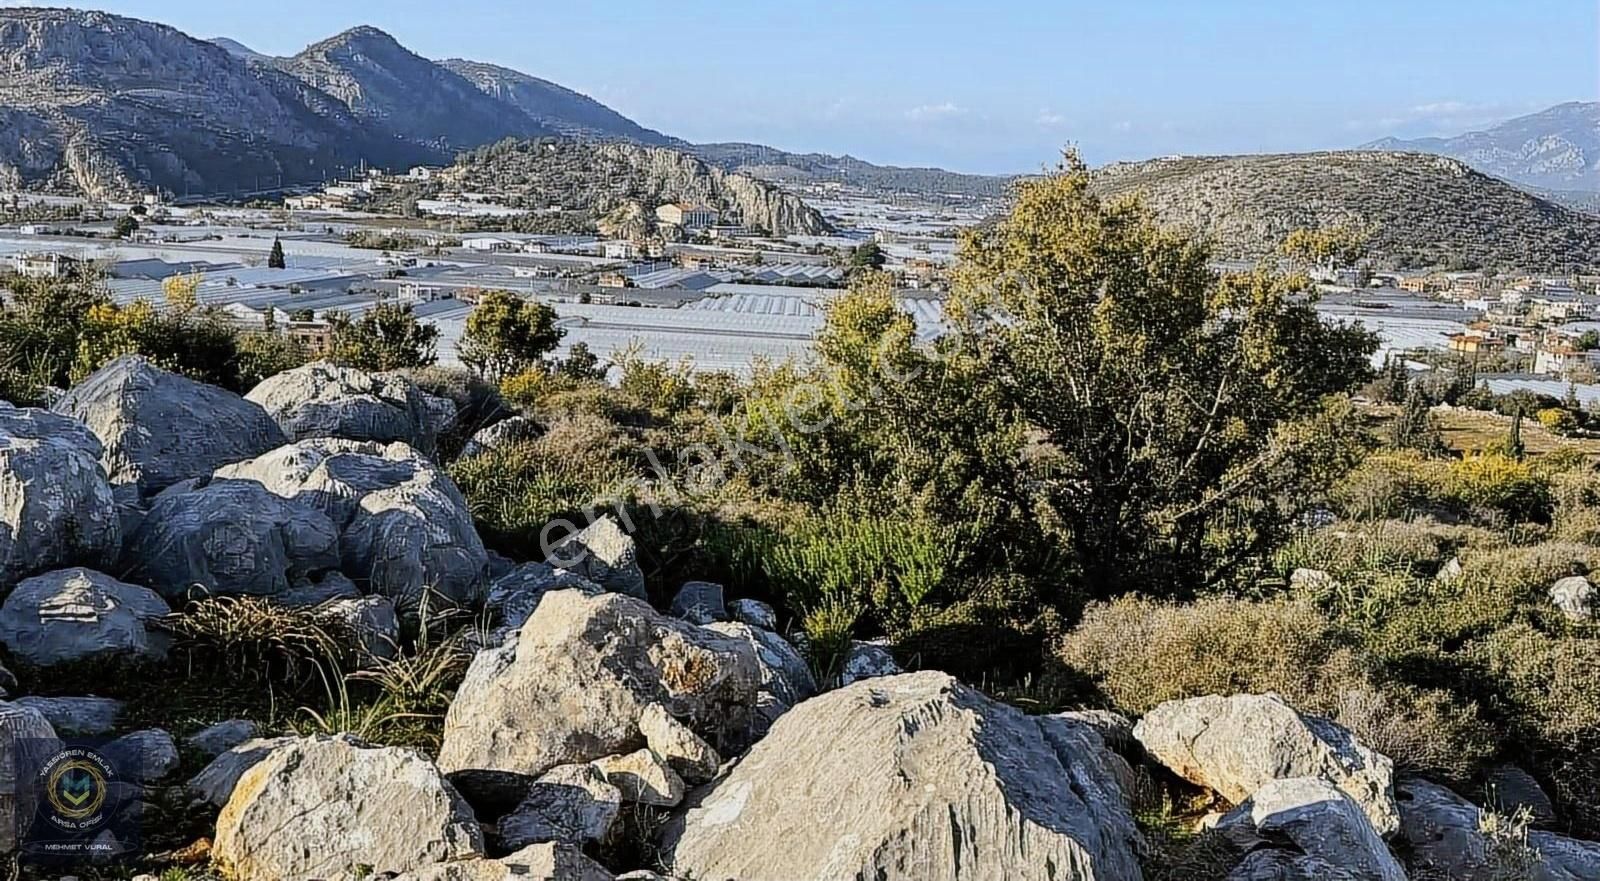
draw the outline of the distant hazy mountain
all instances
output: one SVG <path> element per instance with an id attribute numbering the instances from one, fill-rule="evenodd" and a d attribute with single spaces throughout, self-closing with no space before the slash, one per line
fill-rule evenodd
<path id="1" fill-rule="evenodd" d="M 1426 138 L 1410 140 L 1387 138 L 1367 145 L 1367 149 L 1402 150 L 1432 153 L 1459 159 L 1480 171 L 1524 185 L 1554 191 L 1600 191 L 1600 102 L 1570 102 L 1508 121 L 1487 130 L 1446 138 Z"/>
<path id="2" fill-rule="evenodd" d="M 237 41 L 226 37 L 211 38 L 210 42 L 224 49 L 234 56 L 245 61 L 267 59 L 267 55 L 260 53 Z"/>
<path id="3" fill-rule="evenodd" d="M 551 131 L 568 136 L 629 140 L 652 145 L 684 145 L 682 141 L 641 126 L 592 98 L 552 82 L 500 66 L 461 59 L 448 59 L 438 63 L 471 82 L 487 95 L 509 104 Z"/>
<path id="4" fill-rule="evenodd" d="M 876 190 L 986 197 L 1002 196 L 1013 177 L 993 176 L 956 173 L 936 168 L 912 168 L 876 165 L 848 156 L 835 156 L 815 153 L 797 154 L 762 145 L 743 143 L 711 143 L 692 146 L 692 151 L 710 164 L 731 171 L 736 171 L 767 180 L 802 182 L 834 181 Z"/>
<path id="5" fill-rule="evenodd" d="M 1190 227 L 1213 238 L 1222 256 L 1252 258 L 1268 255 L 1291 230 L 1352 222 L 1373 227 L 1373 255 L 1397 266 L 1441 266 L 1469 264 L 1547 271 L 1600 264 L 1600 219 L 1546 201 L 1450 158 L 1398 152 L 1356 151 L 1348 152 L 1172 158 L 1110 165 L 1095 171 L 1095 189 L 1105 194 L 1140 192 L 1164 221 Z"/>

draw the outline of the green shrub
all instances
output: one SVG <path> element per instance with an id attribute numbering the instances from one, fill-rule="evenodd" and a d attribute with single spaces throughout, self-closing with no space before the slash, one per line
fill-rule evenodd
<path id="1" fill-rule="evenodd" d="M 610 456 L 615 451 L 610 434 L 593 432 L 564 423 L 570 430 L 556 427 L 537 440 L 503 446 L 452 464 L 450 474 L 461 490 L 487 544 L 517 558 L 543 558 L 541 539 L 545 528 L 552 520 L 563 519 L 579 523 L 586 512 L 630 501 L 638 483 L 630 466 Z M 575 454 L 587 450 L 594 455 Z"/>
<path id="2" fill-rule="evenodd" d="M 1442 514 L 1494 523 L 1549 522 L 1552 514 L 1551 477 L 1546 471 L 1498 452 L 1470 454 L 1459 460 L 1428 459 L 1413 451 L 1392 451 L 1371 455 L 1334 487 L 1331 500 L 1345 517 L 1356 520 L 1403 519 L 1418 515 Z"/>

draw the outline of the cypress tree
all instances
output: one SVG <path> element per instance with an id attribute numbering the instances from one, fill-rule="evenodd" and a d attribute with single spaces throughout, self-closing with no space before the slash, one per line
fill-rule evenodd
<path id="1" fill-rule="evenodd" d="M 281 244 L 281 240 L 275 237 L 267 262 L 268 268 L 277 269 L 282 269 L 286 267 L 285 255 Z"/>

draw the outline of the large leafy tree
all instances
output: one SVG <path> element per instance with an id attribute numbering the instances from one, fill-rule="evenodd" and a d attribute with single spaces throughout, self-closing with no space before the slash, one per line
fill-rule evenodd
<path id="1" fill-rule="evenodd" d="M 522 372 L 540 363 L 544 356 L 555 349 L 564 332 L 555 326 L 556 314 L 550 306 L 503 291 L 491 291 L 484 294 L 467 319 L 459 349 L 461 360 L 481 376 L 495 382 Z"/>
<path id="2" fill-rule="evenodd" d="M 381 302 L 354 320 L 341 315 L 335 315 L 330 359 L 337 363 L 365 370 L 380 371 L 423 367 L 434 363 L 438 328 L 421 323 L 409 306 Z"/>

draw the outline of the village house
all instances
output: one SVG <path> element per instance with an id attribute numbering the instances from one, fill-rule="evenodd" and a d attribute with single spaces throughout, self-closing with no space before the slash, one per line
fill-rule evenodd
<path id="1" fill-rule="evenodd" d="M 34 252 L 12 255 L 12 269 L 17 275 L 27 278 L 64 278 L 74 276 L 78 271 L 82 261 L 70 256 L 52 252 Z"/>
<path id="2" fill-rule="evenodd" d="M 657 219 L 662 223 L 687 229 L 707 229 L 717 224 L 719 215 L 717 211 L 707 206 L 680 202 L 662 205 L 656 208 Z"/>

